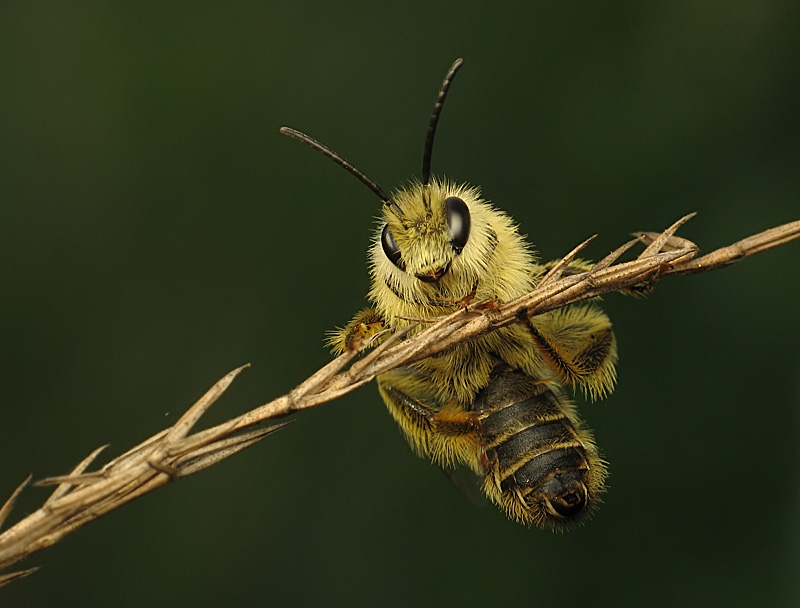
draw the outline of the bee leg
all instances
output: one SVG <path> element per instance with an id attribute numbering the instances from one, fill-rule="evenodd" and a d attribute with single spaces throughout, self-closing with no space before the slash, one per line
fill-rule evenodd
<path id="1" fill-rule="evenodd" d="M 337 328 L 330 333 L 326 343 L 336 355 L 349 351 L 357 350 L 367 345 L 369 339 L 385 327 L 385 322 L 375 310 L 370 307 L 361 311 L 343 328 Z"/>
<path id="2" fill-rule="evenodd" d="M 466 310 L 477 294 L 478 286 L 479 282 L 476 280 L 473 285 L 471 291 L 463 297 L 458 299 L 444 299 L 432 300 L 427 303 L 431 306 L 449 306 L 456 305 Z"/>
<path id="3" fill-rule="evenodd" d="M 476 413 L 447 406 L 439 410 L 430 407 L 407 393 L 385 379 L 379 377 L 378 384 L 380 393 L 389 411 L 402 430 L 412 448 L 421 456 L 428 457 L 442 467 L 451 468 L 457 463 L 463 463 L 475 469 L 479 423 Z"/>
<path id="4" fill-rule="evenodd" d="M 532 338 L 535 346 L 547 364 L 564 380 L 574 385 L 580 385 L 584 392 L 593 399 L 604 396 L 612 390 L 616 379 L 615 367 L 617 356 L 616 340 L 608 318 L 598 307 L 590 306 L 570 306 L 532 319 L 523 311 L 517 316 Z"/>
<path id="5" fill-rule="evenodd" d="M 649 275 L 640 282 L 620 291 L 626 295 L 630 295 L 637 297 L 646 296 L 654 290 L 656 284 L 664 273 L 670 270 L 674 266 L 671 264 L 662 264 Z"/>

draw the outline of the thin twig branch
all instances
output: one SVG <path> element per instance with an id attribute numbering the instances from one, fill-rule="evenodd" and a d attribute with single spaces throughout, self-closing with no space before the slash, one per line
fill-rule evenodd
<path id="1" fill-rule="evenodd" d="M 258 424 L 331 401 L 367 383 L 383 372 L 420 360 L 497 329 L 517 322 L 521 315 L 534 316 L 613 291 L 641 289 L 667 277 L 716 269 L 800 237 L 800 220 L 770 229 L 698 258 L 695 244 L 674 234 L 693 214 L 682 218 L 662 233 L 638 232 L 635 239 L 616 249 L 586 272 L 564 276 L 570 262 L 594 237 L 579 245 L 551 269 L 533 291 L 513 301 L 488 305 L 484 302 L 439 318 L 423 329 L 415 324 L 391 335 L 367 355 L 349 365 L 358 353 L 352 351 L 337 357 L 289 393 L 222 424 L 191 434 L 192 428 L 246 366 L 238 368 L 221 379 L 171 427 L 151 437 L 92 473 L 85 472 L 105 446 L 93 451 L 67 475 L 40 480 L 36 485 L 58 485 L 43 506 L 0 535 L 0 570 L 4 570 L 34 552 L 51 545 L 87 523 L 177 478 L 193 474 L 260 441 L 288 423 L 247 431 Z M 617 263 L 619 257 L 638 241 L 647 246 L 635 260 Z M 0 526 L 30 478 L 18 487 L 0 511 Z M 32 569 L 0 575 L 0 586 L 36 571 Z"/>

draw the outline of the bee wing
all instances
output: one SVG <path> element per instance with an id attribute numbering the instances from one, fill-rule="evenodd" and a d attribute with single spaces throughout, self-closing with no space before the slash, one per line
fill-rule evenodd
<path id="1" fill-rule="evenodd" d="M 476 506 L 483 508 L 489 504 L 489 500 L 481 489 L 482 485 L 480 477 L 467 467 L 458 465 L 452 468 L 448 467 L 440 466 L 440 469 L 450 481 L 455 488 L 463 497 Z"/>

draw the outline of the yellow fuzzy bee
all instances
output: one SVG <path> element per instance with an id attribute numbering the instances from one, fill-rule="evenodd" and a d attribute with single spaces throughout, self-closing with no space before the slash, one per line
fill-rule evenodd
<path id="1" fill-rule="evenodd" d="M 609 319 L 594 303 L 575 305 L 530 318 L 455 347 L 439 355 L 380 375 L 377 379 L 380 395 L 415 451 L 446 469 L 465 464 L 481 477 L 483 492 L 513 519 L 522 523 L 557 528 L 583 520 L 597 506 L 607 472 L 589 431 L 582 423 L 562 385 L 579 386 L 592 400 L 612 392 L 615 383 L 616 343 Z M 512 219 L 483 199 L 478 188 L 430 176 L 430 161 L 436 127 L 447 92 L 463 61 L 459 59 L 450 68 L 439 92 L 429 124 L 423 155 L 422 179 L 389 195 L 358 169 L 325 146 L 298 131 L 284 127 L 281 131 L 321 152 L 355 175 L 383 201 L 382 213 L 369 253 L 372 285 L 368 296 L 372 306 L 358 313 L 347 326 L 334 332 L 328 342 L 336 353 L 358 347 L 380 330 L 405 328 L 415 319 L 436 317 L 473 304 L 486 306 L 515 298 L 532 290 L 551 265 L 539 263 L 531 247 L 524 241 Z M 568 272 L 583 272 L 592 266 L 587 262 L 573 262 Z"/>

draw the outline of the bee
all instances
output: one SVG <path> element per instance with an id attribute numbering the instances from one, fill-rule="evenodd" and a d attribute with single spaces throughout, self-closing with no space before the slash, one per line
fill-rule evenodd
<path id="1" fill-rule="evenodd" d="M 447 470 L 466 466 L 480 476 L 482 491 L 512 519 L 524 524 L 556 529 L 584 521 L 597 507 L 608 471 L 588 428 L 584 425 L 564 387 L 579 388 L 592 400 L 612 392 L 616 378 L 617 346 L 609 318 L 595 303 L 580 303 L 531 318 L 523 315 L 518 323 L 458 345 L 445 352 L 378 376 L 378 393 L 415 452 Z M 371 306 L 358 313 L 347 325 L 330 334 L 329 343 L 335 353 L 359 348 L 379 331 L 404 329 L 416 320 L 437 317 L 471 305 L 489 305 L 521 296 L 534 288 L 554 262 L 541 263 L 510 217 L 484 200 L 479 188 L 430 175 L 434 138 L 442 107 L 462 60 L 458 58 L 449 69 L 436 98 L 424 145 L 421 181 L 416 180 L 389 195 L 370 178 L 332 150 L 299 131 L 285 127 L 280 131 L 314 148 L 353 174 L 384 202 L 368 255 L 371 281 L 368 297 Z M 592 267 L 588 261 L 573 261 L 567 271 L 576 274 Z"/>

